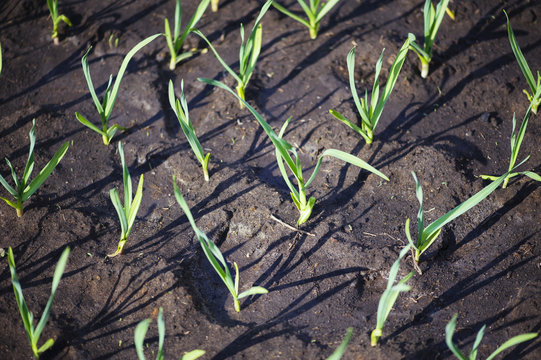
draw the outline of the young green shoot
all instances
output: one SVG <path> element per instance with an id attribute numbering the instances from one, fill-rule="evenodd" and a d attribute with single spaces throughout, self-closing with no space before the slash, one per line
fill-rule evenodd
<path id="1" fill-rule="evenodd" d="M 219 0 L 211 0 L 211 8 L 212 12 L 217 12 L 218 10 L 218 8 Z"/>
<path id="2" fill-rule="evenodd" d="M 58 7 L 58 0 L 47 0 L 49 10 L 53 23 L 53 29 L 51 35 L 55 45 L 59 45 L 59 40 L 58 27 L 61 21 L 65 22 L 68 26 L 72 26 L 71 22 L 64 14 L 59 14 Z"/>
<path id="3" fill-rule="evenodd" d="M 239 271 L 237 263 L 234 261 L 235 275 L 234 281 L 231 275 L 229 268 L 219 248 L 207 237 L 205 233 L 196 226 L 193 216 L 177 185 L 174 177 L 173 176 L 174 192 L 176 199 L 189 221 L 195 233 L 206 256 L 212 266 L 226 286 L 233 297 L 234 307 L 237 312 L 240 312 L 240 304 L 239 300 L 245 297 L 258 294 L 265 294 L 269 291 L 260 286 L 255 286 L 239 294 Z"/>
<path id="4" fill-rule="evenodd" d="M 262 25 L 260 24 L 261 20 L 271 5 L 273 0 L 268 0 L 262 7 L 258 17 L 257 17 L 246 43 L 244 41 L 244 28 L 242 24 L 240 29 L 241 43 L 239 53 L 239 74 L 235 73 L 220 56 L 216 50 L 205 36 L 199 31 L 194 29 L 193 32 L 206 41 L 218 60 L 224 68 L 237 82 L 237 86 L 236 88 L 238 96 L 243 100 L 245 100 L 245 90 L 253 73 L 256 64 L 261 51 L 262 41 Z M 240 107 L 243 108 L 243 103 L 240 101 Z"/>
<path id="5" fill-rule="evenodd" d="M 183 90 L 183 79 L 181 82 L 181 94 L 180 99 L 175 99 L 175 95 L 172 81 L 170 79 L 169 86 L 169 99 L 170 105 L 175 113 L 182 129 L 196 157 L 202 166 L 205 181 L 209 181 L 208 166 L 210 157 L 210 153 L 204 154 L 203 149 L 196 135 L 193 125 L 190 120 L 189 115 L 187 102 Z"/>
<path id="6" fill-rule="evenodd" d="M 415 42 L 411 42 L 411 48 L 418 56 L 421 62 L 421 74 L 422 78 L 426 78 L 428 76 L 429 68 L 429 64 L 432 59 L 433 53 L 433 47 L 434 41 L 446 11 L 449 1 L 450 0 L 441 0 L 435 8 L 431 0 L 426 0 L 424 7 L 424 47 L 422 48 Z"/>
<path id="7" fill-rule="evenodd" d="M 134 343 L 136 348 L 136 352 L 139 360 L 146 360 L 144 353 L 144 343 L 145 337 L 152 319 L 149 318 L 142 321 L 137 325 L 134 334 Z M 163 347 L 165 336 L 165 323 L 163 319 L 163 310 L 160 306 L 157 319 L 158 329 L 158 352 L 155 360 L 164 360 L 164 354 Z M 200 357 L 206 353 L 202 350 L 193 350 L 183 355 L 179 360 L 194 360 Z"/>
<path id="8" fill-rule="evenodd" d="M 30 143 L 29 155 L 26 164 L 23 174 L 22 179 L 19 180 L 12 165 L 8 159 L 5 159 L 10 169 L 15 184 L 15 188 L 8 184 L 4 177 L 0 175 L 0 184 L 15 198 L 14 202 L 4 197 L 0 197 L 3 200 L 10 206 L 16 209 L 17 216 L 20 217 L 23 215 L 23 204 L 31 195 L 35 193 L 42 184 L 51 174 L 69 148 L 69 142 L 64 143 L 51 159 L 31 182 L 30 179 L 34 166 L 34 148 L 36 140 L 35 131 L 35 120 L 33 118 L 32 127 L 29 133 Z"/>
<path id="9" fill-rule="evenodd" d="M 529 86 L 531 90 L 532 94 L 531 94 L 526 90 L 522 91 L 527 95 L 528 99 L 532 105 L 532 111 L 536 114 L 539 106 L 541 103 L 541 98 L 539 95 L 539 90 L 541 87 L 541 76 L 539 71 L 537 71 L 537 83 L 534 77 L 518 44 L 516 38 L 512 29 L 510 23 L 507 13 L 504 11 L 507 21 L 507 25 L 509 41 L 513 52 L 516 58 L 520 68 L 526 79 Z"/>
<path id="10" fill-rule="evenodd" d="M 506 188 L 510 178 L 520 175 L 525 175 L 536 181 L 541 181 L 541 176 L 538 174 L 531 171 L 513 172 L 511 171 L 516 167 L 515 165 L 518 157 L 518 153 L 524 137 L 534 103 L 531 102 L 525 115 L 522 121 L 521 126 L 517 135 L 515 131 L 516 129 L 516 117 L 513 113 L 513 123 L 511 138 L 511 155 L 508 170 L 508 174 L 503 183 L 502 188 Z M 494 180 L 498 177 L 487 175 L 481 175 L 480 178 L 487 180 Z M 537 88 L 534 97 L 539 97 L 541 94 L 541 86 Z M 529 156 L 521 162 L 524 163 L 529 157 Z"/>
<path id="11" fill-rule="evenodd" d="M 353 333 L 353 328 L 349 327 L 347 330 L 346 336 L 340 345 L 327 359 L 328 360 L 340 360 L 345 352 L 348 344 L 350 340 Z"/>
<path id="12" fill-rule="evenodd" d="M 314 197 L 307 199 L 306 190 L 315 178 L 320 169 L 323 159 L 327 156 L 336 158 L 373 173 L 388 181 L 389 179 L 382 173 L 361 159 L 348 153 L 334 149 L 327 149 L 320 155 L 309 179 L 305 181 L 303 176 L 301 163 L 296 151 L 295 147 L 286 141 L 283 136 L 290 121 L 291 117 L 286 120 L 278 135 L 274 131 L 261 115 L 252 107 L 246 102 L 238 97 L 239 96 L 228 87 L 217 80 L 200 78 L 197 80 L 210 85 L 216 86 L 228 91 L 242 101 L 257 120 L 269 137 L 275 148 L 277 162 L 280 172 L 290 191 L 291 196 L 300 214 L 297 223 L 297 228 L 309 219 L 316 201 Z M 297 183 L 297 189 L 292 183 L 284 165 L 284 160 Z"/>
<path id="13" fill-rule="evenodd" d="M 64 271 L 70 250 L 67 246 L 61 255 L 54 272 L 51 291 L 48 301 L 44 309 L 41 317 L 36 327 L 34 327 L 34 318 L 32 313 L 29 309 L 24 298 L 22 288 L 17 275 L 13 252 L 11 246 L 8 249 L 8 262 L 11 274 L 12 282 L 17 305 L 19 309 L 27 335 L 29 339 L 34 357 L 39 358 L 40 354 L 50 348 L 55 343 L 52 338 L 48 339 L 42 346 L 38 347 L 38 341 L 49 317 L 51 308 L 56 291 Z"/>
<path id="14" fill-rule="evenodd" d="M 367 144 L 373 143 L 373 132 L 377 125 L 383 111 L 385 105 L 395 85 L 404 62 L 410 45 L 415 39 L 414 34 L 409 34 L 407 39 L 399 51 L 389 71 L 389 76 L 384 88 L 382 96 L 380 98 L 380 86 L 378 78 L 381 70 L 383 58 L 383 50 L 376 64 L 375 78 L 372 90 L 370 102 L 368 98 L 368 92 L 366 89 L 364 98 L 359 99 L 354 78 L 355 64 L 355 46 L 352 48 L 347 57 L 347 63 L 350 87 L 357 110 L 361 118 L 361 128 L 341 114 L 334 110 L 328 110 L 332 115 L 341 121 L 363 137 Z"/>
<path id="15" fill-rule="evenodd" d="M 428 249 L 437 238 L 445 225 L 457 218 L 478 204 L 492 193 L 505 179 L 509 174 L 509 172 L 497 178 L 473 196 L 439 218 L 429 225 L 425 227 L 425 221 L 423 205 L 423 191 L 414 171 L 411 172 L 416 184 L 416 195 L 420 205 L 417 217 L 417 221 L 418 231 L 417 240 L 414 244 L 410 232 L 410 218 L 407 219 L 405 229 L 407 238 L 415 253 L 415 262 L 419 262 L 421 254 Z"/>
<path id="16" fill-rule="evenodd" d="M 89 66 L 87 58 L 92 47 L 89 48 L 81 61 L 83 70 L 89 89 L 90 93 L 100 117 L 101 120 L 102 130 L 88 120 L 78 112 L 75 113 L 77 119 L 81 123 L 102 136 L 103 144 L 108 145 L 115 134 L 119 129 L 126 130 L 117 124 L 109 127 L 109 121 L 118 93 L 122 78 L 132 57 L 142 48 L 162 34 L 156 34 L 141 41 L 131 49 L 125 57 L 120 67 L 114 83 L 111 74 L 109 80 L 102 102 L 101 103 L 96 94 L 93 83 L 91 78 Z"/>
<path id="17" fill-rule="evenodd" d="M 478 332 L 471 350 L 466 356 L 461 352 L 457 345 L 454 344 L 452 338 L 455 330 L 458 314 L 455 314 L 448 324 L 446 326 L 446 344 L 458 360 L 476 360 L 478 348 L 483 338 L 486 325 L 483 326 Z M 532 339 L 538 336 L 538 333 L 527 333 L 518 335 L 511 338 L 505 342 L 486 358 L 486 360 L 492 360 L 499 354 L 509 348 Z"/>
<path id="18" fill-rule="evenodd" d="M 410 251 L 411 245 L 408 245 L 402 249 L 397 260 L 393 264 L 390 271 L 386 289 L 383 293 L 378 304 L 376 328 L 371 333 L 371 346 L 376 346 L 379 340 L 383 335 L 383 328 L 388 316 L 390 313 L 397 299 L 400 292 L 407 292 L 412 288 L 405 283 L 410 279 L 414 272 L 411 272 L 405 276 L 396 284 L 395 283 L 400 265 L 400 260 Z"/>
<path id="19" fill-rule="evenodd" d="M 117 213 L 121 224 L 121 237 L 116 252 L 106 256 L 113 257 L 122 253 L 124 246 L 131 231 L 136 218 L 137 213 L 141 204 L 143 189 L 144 176 L 143 173 L 140 177 L 136 192 L 134 197 L 132 197 L 132 181 L 127 167 L 125 161 L 124 154 L 121 142 L 118 143 L 118 150 L 120 155 L 123 171 L 124 201 L 124 206 L 122 205 L 117 188 L 110 189 L 110 197 Z"/>
<path id="20" fill-rule="evenodd" d="M 326 2 L 322 2 L 321 0 L 309 0 L 308 4 L 303 0 L 297 0 L 299 4 L 302 8 L 307 17 L 307 20 L 295 14 L 276 2 L 272 4 L 277 10 L 306 26 L 309 30 L 310 38 L 315 40 L 317 37 L 320 23 L 323 18 L 340 0 L 330 0 Z"/>
<path id="21" fill-rule="evenodd" d="M 179 62 L 192 56 L 197 53 L 196 49 L 181 53 L 182 47 L 186 38 L 192 29 L 202 17 L 209 4 L 210 0 L 202 0 L 199 4 L 194 14 L 182 33 L 180 35 L 181 21 L 181 0 L 176 0 L 174 23 L 174 29 L 172 35 L 168 19 L 165 17 L 165 34 L 166 40 L 171 56 L 169 68 L 173 71 Z"/>

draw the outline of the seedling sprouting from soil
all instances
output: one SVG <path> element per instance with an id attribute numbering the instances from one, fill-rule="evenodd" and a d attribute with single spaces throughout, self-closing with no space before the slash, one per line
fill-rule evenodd
<path id="1" fill-rule="evenodd" d="M 378 79 L 382 65 L 384 48 L 376 64 L 375 78 L 371 95 L 370 103 L 366 89 L 364 98 L 359 99 L 356 88 L 354 72 L 355 70 L 355 52 L 356 46 L 352 48 L 347 57 L 347 63 L 350 87 L 357 110 L 361 117 L 361 127 L 357 126 L 343 115 L 334 110 L 329 110 L 332 115 L 355 131 L 364 138 L 367 144 L 373 143 L 373 132 L 378 123 L 385 105 L 395 85 L 404 62 L 410 45 L 416 38 L 410 33 L 407 39 L 398 53 L 389 71 L 389 76 L 387 81 L 381 98 L 380 97 L 380 85 Z"/>
<path id="2" fill-rule="evenodd" d="M 50 175 L 67 151 L 69 147 L 69 142 L 64 143 L 51 159 L 34 179 L 30 182 L 30 177 L 34 167 L 34 148 L 36 139 L 35 132 L 35 119 L 33 119 L 32 127 L 29 133 L 30 143 L 29 155 L 26 164 L 21 181 L 19 180 L 12 165 L 8 159 L 5 159 L 11 170 L 11 174 L 14 180 L 15 188 L 8 184 L 4 177 L 0 175 L 0 182 L 5 189 L 15 198 L 15 202 L 3 197 L 0 197 L 3 200 L 10 206 L 16 209 L 17 216 L 21 217 L 23 213 L 23 203 L 34 193 L 35 193 L 42 184 Z"/>
<path id="3" fill-rule="evenodd" d="M 405 283 L 410 279 L 414 272 L 411 272 L 405 276 L 395 285 L 395 283 L 399 268 L 401 259 L 410 251 L 411 245 L 408 245 L 402 249 L 397 260 L 393 264 L 390 271 L 387 286 L 380 299 L 377 312 L 377 323 L 376 327 L 371 334 L 371 346 L 376 346 L 379 339 L 383 334 L 383 328 L 387 318 L 395 303 L 400 292 L 407 292 L 412 288 Z"/>
<path id="4" fill-rule="evenodd" d="M 72 26 L 71 22 L 64 14 L 59 14 L 58 7 L 58 0 L 47 0 L 49 10 L 53 23 L 53 29 L 51 35 L 55 45 L 58 45 L 59 43 L 58 27 L 61 21 L 65 22 L 68 26 Z"/>
<path id="5" fill-rule="evenodd" d="M 218 10 L 218 8 L 219 0 L 211 0 L 211 8 L 212 12 L 217 12 Z"/>
<path id="6" fill-rule="evenodd" d="M 183 90 L 183 81 L 181 81 L 181 94 L 180 99 L 175 99 L 175 95 L 172 81 L 170 79 L 169 86 L 169 99 L 170 105 L 175 113 L 183 131 L 192 149 L 198 160 L 202 165 L 205 181 L 209 181 L 208 166 L 210 157 L 210 153 L 204 155 L 203 149 L 195 133 L 194 127 L 189 118 L 189 114 L 187 102 Z"/>
<path id="7" fill-rule="evenodd" d="M 304 25 L 309 29 L 310 39 L 316 39 L 317 37 L 320 23 L 323 18 L 340 0 L 330 0 L 325 3 L 319 0 L 309 0 L 309 5 L 303 0 L 297 0 L 307 17 L 307 20 L 295 14 L 276 2 L 272 5 L 281 12 Z"/>
<path id="8" fill-rule="evenodd" d="M 455 314 L 451 320 L 446 326 L 446 342 L 448 347 L 459 360 L 475 360 L 477 356 L 477 351 L 484 335 L 486 324 L 478 332 L 471 350 L 467 356 L 461 352 L 457 345 L 454 344 L 452 338 L 455 330 L 458 314 Z M 486 358 L 486 360 L 491 360 L 499 354 L 509 348 L 532 339 L 539 335 L 536 333 L 527 333 L 518 335 L 511 338 L 505 342 Z"/>
<path id="9" fill-rule="evenodd" d="M 433 55 L 433 47 L 434 41 L 446 11 L 449 1 L 450 0 L 441 0 L 435 8 L 431 0 L 426 0 L 424 7 L 424 47 L 422 48 L 415 42 L 411 42 L 411 48 L 418 56 L 421 62 L 421 75 L 424 79 L 428 76 L 429 68 L 429 64 Z"/>
<path id="10" fill-rule="evenodd" d="M 108 145 L 118 129 L 126 130 L 117 124 L 110 127 L 108 123 L 117 97 L 122 78 L 132 57 L 142 48 L 162 34 L 156 34 L 147 38 L 140 42 L 131 49 L 125 57 L 121 65 L 112 88 L 113 77 L 110 75 L 109 81 L 102 101 L 98 100 L 91 77 L 87 58 L 91 49 L 91 46 L 81 60 L 83 70 L 88 86 L 91 95 L 101 119 L 102 129 L 99 128 L 77 112 L 75 114 L 79 122 L 101 135 L 105 145 Z"/>
<path id="11" fill-rule="evenodd" d="M 263 6 L 256 20 L 246 43 L 244 41 L 244 29 L 242 23 L 240 28 L 241 40 L 241 44 L 239 52 L 239 74 L 235 73 L 220 56 L 206 37 L 199 31 L 194 29 L 193 32 L 195 33 L 205 40 L 215 55 L 218 60 L 224 68 L 237 82 L 236 92 L 243 101 L 245 98 L 245 90 L 251 77 L 261 50 L 262 40 L 262 26 L 260 22 L 266 12 L 272 3 L 272 0 L 268 0 Z M 240 102 L 241 109 L 243 105 L 242 102 Z"/>
<path id="12" fill-rule="evenodd" d="M 216 86 L 228 91 L 238 98 L 252 113 L 269 137 L 275 147 L 277 161 L 280 172 L 290 191 L 291 196 L 300 213 L 297 223 L 297 228 L 308 220 L 312 212 L 316 200 L 313 196 L 307 200 L 306 190 L 315 178 L 320 168 L 323 159 L 327 156 L 333 157 L 374 173 L 384 179 L 389 180 L 385 175 L 364 161 L 351 154 L 335 149 L 326 149 L 319 157 L 310 178 L 305 183 L 302 171 L 301 163 L 296 151 L 295 147 L 282 138 L 291 119 L 291 117 L 285 121 L 278 135 L 257 111 L 246 102 L 238 97 L 229 87 L 218 81 L 210 79 L 199 78 L 198 80 L 208 84 Z M 296 180 L 298 189 L 297 190 L 290 180 L 284 164 L 284 160 Z"/>
<path id="13" fill-rule="evenodd" d="M 146 360 L 144 353 L 144 340 L 149 326 L 153 319 L 145 319 L 139 323 L 136 327 L 134 334 L 134 343 L 136 348 L 136 352 L 139 360 Z M 165 323 L 163 319 L 163 310 L 160 306 L 157 319 L 159 340 L 158 341 L 158 352 L 155 360 L 164 360 L 164 354 L 163 347 L 165 336 Z M 206 353 L 202 350 L 193 350 L 183 355 L 179 360 L 194 360 L 200 357 Z"/>
<path id="14" fill-rule="evenodd" d="M 510 178 L 520 175 L 525 175 L 536 181 L 541 181 L 541 177 L 540 175 L 530 171 L 512 172 L 514 168 L 518 157 L 518 153 L 524 137 L 534 103 L 531 102 L 523 120 L 517 136 L 515 132 L 516 126 L 516 117 L 513 113 L 513 123 L 511 138 L 511 155 L 508 170 L 508 175 L 505 179 L 502 186 L 505 189 Z M 481 175 L 482 179 L 494 180 L 498 178 L 495 176 Z M 534 98 L 538 98 L 541 94 L 541 85 L 534 94 Z M 520 163 L 522 164 L 530 157 L 528 156 L 528 157 Z"/>
<path id="15" fill-rule="evenodd" d="M 50 297 L 44 309 L 41 317 L 36 327 L 34 327 L 33 316 L 32 312 L 28 308 L 23 295 L 22 288 L 17 275 L 13 252 L 11 247 L 8 248 L 8 262 L 11 274 L 12 282 L 17 305 L 19 309 L 27 335 L 29 339 L 34 357 L 39 358 L 40 354 L 50 348 L 54 343 L 53 338 L 49 339 L 39 348 L 38 343 L 39 339 L 48 319 L 56 291 L 64 271 L 70 250 L 69 246 L 63 251 L 58 262 L 54 272 Z"/>
<path id="16" fill-rule="evenodd" d="M 141 174 L 135 195 L 132 199 L 132 184 L 130 175 L 127 167 L 125 161 L 123 149 L 121 144 L 119 141 L 118 148 L 122 163 L 123 173 L 124 201 L 124 206 L 122 205 L 117 188 L 110 189 L 110 197 L 117 213 L 121 224 L 121 237 L 116 252 L 112 254 L 108 255 L 108 257 L 113 257 L 119 255 L 122 251 L 133 226 L 138 211 L 141 204 L 143 189 L 144 176 Z"/>
<path id="17" fill-rule="evenodd" d="M 348 344 L 350 340 L 353 333 L 353 328 L 349 327 L 347 330 L 346 336 L 340 345 L 327 359 L 328 360 L 340 360 L 345 352 Z"/>
<path id="18" fill-rule="evenodd" d="M 541 76 L 539 71 L 537 71 L 537 83 L 534 77 L 518 44 L 516 38 L 512 29 L 510 23 L 507 13 L 504 11 L 507 21 L 507 25 L 509 41 L 514 54 L 531 90 L 532 94 L 531 94 L 526 90 L 522 91 L 527 95 L 528 99 L 532 105 L 532 111 L 536 114 L 539 106 L 541 103 L 541 98 L 539 95 L 539 90 L 541 87 Z"/>
<path id="19" fill-rule="evenodd" d="M 181 0 L 177 0 L 176 2 L 174 22 L 174 28 L 173 35 L 171 34 L 171 30 L 168 19 L 165 19 L 165 35 L 167 43 L 171 56 L 169 68 L 170 70 L 174 70 L 177 64 L 181 61 L 194 55 L 198 51 L 194 49 L 180 54 L 185 40 L 191 30 L 197 23 L 203 15 L 209 4 L 210 0 L 202 0 L 199 4 L 194 14 L 185 28 L 182 34 L 180 34 L 181 22 Z"/>
<path id="20" fill-rule="evenodd" d="M 405 231 L 408 240 L 415 252 L 415 261 L 418 263 L 421 254 L 428 249 L 433 242 L 437 239 L 442 230 L 443 226 L 457 218 L 478 204 L 495 190 L 504 180 L 509 174 L 509 172 L 499 177 L 470 198 L 436 220 L 426 227 L 424 223 L 423 196 L 423 191 L 414 171 L 411 172 L 416 184 L 416 195 L 419 202 L 420 206 L 417 216 L 418 233 L 416 243 L 413 242 L 410 232 L 410 222 L 409 217 L 406 221 Z"/>
<path id="21" fill-rule="evenodd" d="M 196 226 L 194 219 L 188 206 L 175 182 L 175 178 L 173 176 L 174 191 L 176 199 L 189 221 L 195 233 L 206 256 L 212 266 L 226 286 L 233 297 L 235 310 L 240 313 L 240 304 L 239 299 L 249 296 L 259 294 L 265 294 L 269 292 L 266 289 L 260 286 L 255 286 L 239 294 L 239 272 L 237 263 L 234 261 L 235 275 L 234 281 L 231 275 L 229 268 L 219 248 L 207 237 L 205 233 Z"/>

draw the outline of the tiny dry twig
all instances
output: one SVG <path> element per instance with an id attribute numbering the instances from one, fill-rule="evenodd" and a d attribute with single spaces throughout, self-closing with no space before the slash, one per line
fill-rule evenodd
<path id="1" fill-rule="evenodd" d="M 302 230 L 294 227 L 284 222 L 273 215 L 271 213 L 271 219 L 272 219 L 277 222 L 289 229 L 296 232 L 304 234 L 310 236 L 315 237 L 316 235 Z"/>

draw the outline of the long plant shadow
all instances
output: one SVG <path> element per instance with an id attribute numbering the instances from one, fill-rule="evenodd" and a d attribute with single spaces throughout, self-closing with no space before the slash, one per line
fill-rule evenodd
<path id="1" fill-rule="evenodd" d="M 389 335 L 390 338 L 397 336 L 406 330 L 412 327 L 430 323 L 432 320 L 431 315 L 463 299 L 486 286 L 504 277 L 508 274 L 519 269 L 527 264 L 535 258 L 534 256 L 529 257 L 506 268 L 490 276 L 486 276 L 486 273 L 510 257 L 526 242 L 536 234 L 531 234 L 516 244 L 510 247 L 497 256 L 491 261 L 472 274 L 461 280 L 456 284 L 452 286 L 435 299 L 430 302 L 423 310 L 415 315 L 412 321 L 402 326 Z"/>

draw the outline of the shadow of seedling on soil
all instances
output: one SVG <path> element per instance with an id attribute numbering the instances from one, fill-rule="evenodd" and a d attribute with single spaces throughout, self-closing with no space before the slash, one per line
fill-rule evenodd
<path id="1" fill-rule="evenodd" d="M 500 279 L 534 260 L 535 256 L 528 257 L 518 263 L 516 262 L 511 266 L 492 275 L 487 277 L 486 275 L 490 270 L 495 268 L 506 259 L 513 256 L 514 253 L 535 234 L 532 234 L 499 255 L 477 271 L 456 283 L 440 295 L 435 294 L 435 299 L 430 302 L 421 312 L 415 315 L 412 321 L 401 327 L 388 336 L 387 338 L 393 338 L 399 335 L 406 330 L 412 327 L 430 323 L 432 319 L 431 315 L 447 308 L 451 305 L 482 289 L 483 287 Z M 480 279 L 484 280 L 478 281 Z"/>
<path id="2" fill-rule="evenodd" d="M 225 359 L 235 355 L 250 347 L 268 340 L 277 337 L 287 334 L 302 337 L 301 331 L 307 326 L 297 327 L 288 325 L 288 322 L 301 314 L 305 313 L 313 308 L 349 286 L 357 279 L 351 279 L 344 282 L 310 300 L 303 304 L 301 304 L 313 291 L 315 286 L 310 287 L 296 299 L 294 299 L 289 305 L 284 306 L 284 310 L 262 325 L 257 325 L 250 328 L 223 349 L 213 357 L 214 360 Z M 355 267 L 330 273 L 328 277 L 326 275 L 305 280 L 301 283 L 315 282 L 325 278 L 342 275 L 363 270 L 364 269 Z M 287 329 L 269 332 L 272 328 L 281 325 L 285 325 Z M 284 284 L 281 288 L 285 288 L 298 285 L 298 283 Z M 308 344 L 312 339 L 306 335 L 303 340 Z M 322 346 L 316 343 L 315 345 Z"/>
<path id="3" fill-rule="evenodd" d="M 154 282 L 160 282 L 160 276 L 176 269 L 179 264 L 173 263 L 148 275 L 155 267 L 159 260 L 157 256 L 152 262 L 141 268 L 141 259 L 135 258 L 123 264 L 117 276 L 116 270 L 111 276 L 117 278 L 110 288 L 110 292 L 105 299 L 100 311 L 90 320 L 85 324 L 79 324 L 75 321 L 64 324 L 58 339 L 53 346 L 46 354 L 53 360 L 68 347 L 75 346 L 87 342 L 105 338 L 129 329 L 134 329 L 137 324 L 135 322 L 129 323 L 121 323 L 120 320 L 152 306 L 164 296 L 180 286 L 178 282 L 151 295 L 143 289 Z M 139 269 L 135 274 L 131 276 L 124 288 L 120 288 L 120 283 L 125 271 L 129 272 L 135 268 Z M 107 354 L 101 357 L 105 359 L 122 351 L 132 351 L 131 347 L 124 346 L 112 354 Z M 104 331 L 102 330 L 115 324 L 123 324 L 111 330 Z M 100 334 L 90 336 L 93 333 Z"/>

